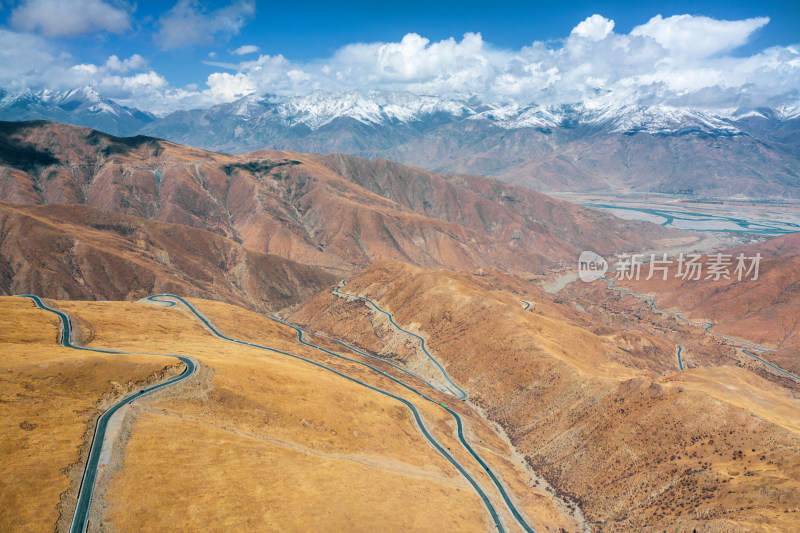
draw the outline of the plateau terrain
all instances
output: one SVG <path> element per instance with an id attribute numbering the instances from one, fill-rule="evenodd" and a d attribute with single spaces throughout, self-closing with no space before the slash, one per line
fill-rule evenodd
<path id="1" fill-rule="evenodd" d="M 800 107 L 791 104 L 772 107 L 733 106 L 715 108 L 658 104 L 629 104 L 599 99 L 556 105 L 484 101 L 474 96 L 448 97 L 400 92 L 322 92 L 286 98 L 254 94 L 207 108 L 181 110 L 159 117 L 117 104 L 89 86 L 62 92 L 9 92 L 0 98 L 0 120 L 46 119 L 94 128 L 120 135 L 142 134 L 207 149 L 240 154 L 266 148 L 317 153 L 338 152 L 371 159 L 383 158 L 440 172 L 483 175 L 546 192 L 649 192 L 725 198 L 738 195 L 754 198 L 800 198 Z"/>
<path id="2" fill-rule="evenodd" d="M 90 129 L 43 121 L 0 123 L 0 331 L 3 359 L 4 476 L 2 528 L 22 531 L 305 530 L 368 531 L 790 531 L 800 518 L 800 427 L 796 233 L 768 239 L 791 228 L 790 215 L 761 204 L 763 233 L 743 217 L 737 231 L 686 231 L 664 220 L 713 218 L 717 204 L 628 203 L 600 209 L 591 201 L 569 203 L 520 186 L 474 175 L 442 174 L 381 159 L 267 150 L 238 155 L 204 151 L 152 137 L 117 137 Z M 686 280 L 614 280 L 615 254 L 652 252 L 762 256 L 758 279 Z M 574 282 L 578 255 L 591 249 L 612 262 L 605 278 Z M 635 217 L 615 218 L 626 207 L 638 210 Z"/>
<path id="3" fill-rule="evenodd" d="M 0 533 L 799 533 L 800 523 L 800 2 L 461 2 L 287 3 L 250 0 L 0 0 Z"/>

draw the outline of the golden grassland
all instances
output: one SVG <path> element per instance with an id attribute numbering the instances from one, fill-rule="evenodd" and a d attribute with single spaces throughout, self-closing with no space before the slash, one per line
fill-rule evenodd
<path id="1" fill-rule="evenodd" d="M 175 362 L 160 357 L 102 354 L 65 348 L 58 345 L 60 321 L 52 314 L 36 309 L 29 299 L 0 296 L 0 429 L 0 530 L 41 532 L 54 529 L 60 513 L 59 504 L 61 497 L 83 470 L 69 468 L 79 461 L 83 445 L 93 422 L 112 398 L 142 382 Z"/>
<path id="2" fill-rule="evenodd" d="M 800 406 L 796 397 L 791 392 L 772 383 L 742 368 L 729 366 L 695 368 L 669 376 L 668 382 L 682 388 L 701 392 L 726 403 L 745 409 L 766 420 L 800 436 Z"/>
<path id="3" fill-rule="evenodd" d="M 141 303 L 105 302 L 57 302 L 58 307 L 78 318 L 91 346 L 192 355 L 203 367 L 197 377 L 142 403 L 125 451 L 123 466 L 107 487 L 104 516 L 94 517 L 123 532 L 199 527 L 212 530 L 309 530 L 448 530 L 485 531 L 493 528 L 485 508 L 465 479 L 421 437 L 408 409 L 396 401 L 302 361 L 217 339 L 185 311 Z M 313 359 L 413 401 L 436 438 L 465 466 L 491 496 L 509 531 L 516 528 L 488 477 L 456 441 L 454 421 L 441 407 L 418 399 L 403 388 L 361 366 L 345 362 L 298 344 L 293 330 L 254 313 L 225 304 L 196 299 L 195 303 L 223 332 Z M 529 489 L 526 471 L 510 458 L 508 446 L 492 432 L 487 423 L 474 413 L 466 413 L 467 428 L 485 459 L 494 466 L 538 529 L 575 531 L 576 527 L 543 492 Z M 440 394 L 442 402 L 453 399 Z"/>
<path id="4" fill-rule="evenodd" d="M 446 404 L 461 415 L 468 441 L 500 478 L 516 504 L 525 514 L 529 522 L 539 531 L 574 531 L 578 526 L 572 517 L 565 516 L 564 509 L 555 505 L 550 495 L 532 485 L 529 473 L 522 462 L 513 460 L 510 446 L 496 434 L 490 425 L 476 410 L 444 393 L 434 390 L 417 380 L 370 359 L 365 359 L 336 343 L 319 336 L 306 334 L 305 339 L 348 357 L 366 362 L 409 383 L 435 400 Z M 295 342 L 293 352 L 308 354 L 330 366 L 374 384 L 412 401 L 422 413 L 427 426 L 441 443 L 470 471 L 493 501 L 507 528 L 513 531 L 517 526 L 507 512 L 499 494 L 478 464 L 462 447 L 455 437 L 455 422 L 447 413 L 436 405 L 423 401 L 403 388 L 363 367 L 328 356 L 320 357 L 320 353 L 313 350 L 297 351 L 303 347 Z M 190 299 L 199 309 L 227 334 L 252 342 L 261 342 L 275 331 L 294 342 L 297 334 L 292 330 L 254 313 L 247 313 L 222 303 Z"/>
<path id="5" fill-rule="evenodd" d="M 578 499 L 593 524 L 610 531 L 705 527 L 721 531 L 790 531 L 798 512 L 798 405 L 791 392 L 742 368 L 719 366 L 696 368 L 666 376 L 638 365 L 641 354 L 628 361 L 613 354 L 619 334 L 596 334 L 554 303 L 530 297 L 538 312 L 524 312 L 513 293 L 482 289 L 449 272 L 429 272 L 409 287 L 385 285 L 381 296 L 402 325 L 427 334 L 430 346 L 460 383 L 469 382 L 470 400 L 503 426 L 526 459 L 559 489 Z M 202 364 L 193 379 L 133 404 L 134 421 L 118 471 L 102 489 L 103 505 L 93 509 L 92 522 L 117 531 L 154 531 L 180 529 L 291 531 L 322 530 L 492 530 L 487 511 L 463 477 L 423 439 L 405 406 L 311 364 L 284 355 L 230 343 L 215 337 L 185 310 L 138 302 L 52 302 L 73 317 L 87 346 L 190 355 Z M 58 348 L 56 321 L 24 300 L 7 298 L 0 341 L 25 355 L 26 371 L 10 375 L 16 391 L 39 389 L 51 403 L 66 389 L 103 396 L 104 376 L 139 369 L 143 379 L 161 367 L 145 368 L 148 356 L 111 356 Z M 300 345 L 294 330 L 239 307 L 203 300 L 191 300 L 225 334 L 310 358 L 415 402 L 431 432 L 475 477 L 496 505 L 508 530 L 517 529 L 490 480 L 456 440 L 454 421 L 444 410 L 365 368 Z M 469 440 L 500 477 L 533 526 L 539 531 L 578 530 L 578 523 L 532 482 L 525 468 L 477 410 L 429 388 L 426 393 L 461 413 Z M 59 442 L 38 443 L 51 473 L 31 476 L 38 480 L 63 477 L 63 488 L 50 490 L 50 528 L 58 516 L 57 501 L 70 482 L 55 463 L 59 452 L 64 466 L 74 463 L 89 420 L 98 412 L 91 402 L 83 411 L 72 407 L 48 426 L 60 437 L 65 416 L 79 421 L 70 455 Z M 317 325 L 335 325 L 337 305 L 349 308 L 348 328 L 370 327 L 369 310 L 354 311 L 355 303 L 324 295 L 327 306 Z M 44 387 L 25 382 L 45 362 L 52 367 L 55 356 L 82 360 L 74 373 L 63 370 Z M 9 452 L 7 464 L 25 464 L 13 440 L 2 445 Z M 316 335 L 306 339 L 353 358 L 358 356 Z M 47 507 L 44 490 L 18 501 Z M 654 339 L 652 358 L 674 358 Z M 655 337 L 628 332 L 626 346 Z M 489 329 L 492 336 L 477 338 L 469 332 Z M 40 522 L 24 517 L 18 523 L 45 524 L 44 513 Z M 36 345 L 37 358 L 24 349 Z M 426 310 L 412 316 L 410 307 Z"/>

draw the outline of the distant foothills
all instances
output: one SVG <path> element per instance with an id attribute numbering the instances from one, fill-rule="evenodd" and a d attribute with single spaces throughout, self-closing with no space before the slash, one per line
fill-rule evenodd
<path id="1" fill-rule="evenodd" d="M 800 105 L 778 107 L 711 109 L 657 105 L 620 105 L 597 100 L 565 105 L 528 105 L 487 103 L 470 96 L 454 98 L 406 93 L 318 93 L 290 98 L 251 95 L 206 109 L 176 111 L 163 117 L 115 103 L 89 86 L 65 92 L 49 91 L 0 92 L 0 121 L 44 119 L 93 128 L 118 136 L 148 135 L 199 148 L 238 154 L 266 148 L 319 153 L 337 152 L 371 159 L 383 158 L 440 172 L 483 175 L 547 192 L 615 192 L 624 191 L 687 194 L 724 198 L 733 196 L 759 199 L 800 198 Z"/>

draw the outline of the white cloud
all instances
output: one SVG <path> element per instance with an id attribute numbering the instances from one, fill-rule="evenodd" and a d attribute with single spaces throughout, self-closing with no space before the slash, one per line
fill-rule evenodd
<path id="1" fill-rule="evenodd" d="M 742 21 L 717 21 L 703 17 L 655 17 L 629 34 L 614 34 L 614 21 L 595 14 L 578 24 L 558 46 L 538 41 L 517 51 L 494 48 L 477 33 L 466 33 L 460 41 L 452 38 L 435 42 L 411 32 L 398 42 L 356 43 L 339 48 L 330 58 L 304 63 L 295 63 L 281 56 L 264 55 L 238 63 L 205 62 L 232 72 L 212 75 L 207 81 L 208 88 L 195 96 L 208 102 L 227 101 L 249 92 L 290 96 L 314 91 L 383 90 L 449 95 L 472 93 L 487 101 L 516 101 L 522 103 L 567 103 L 589 100 L 680 104 L 716 107 L 736 105 L 772 105 L 800 101 L 800 51 L 795 47 L 775 47 L 748 57 L 734 57 L 724 54 L 743 44 L 767 22 L 761 18 Z M 697 43 L 694 48 L 683 43 Z"/>
<path id="2" fill-rule="evenodd" d="M 680 15 L 672 16 L 667 18 L 657 15 L 644 24 L 637 26 L 632 30 L 631 35 L 638 35 L 650 37 L 674 54 L 705 58 L 740 47 L 747 42 L 754 32 L 768 24 L 769 18 L 763 17 L 734 21 L 718 20 L 702 16 Z"/>
<path id="3" fill-rule="evenodd" d="M 157 97 L 169 88 L 169 84 L 163 76 L 153 71 L 149 71 L 128 76 L 123 76 L 113 75 L 101 77 L 98 82 L 94 84 L 105 96 L 113 98 L 127 100 L 132 95 L 136 95 L 137 98 L 141 98 L 144 93 L 151 97 Z"/>
<path id="4" fill-rule="evenodd" d="M 28 88 L 65 90 L 88 85 L 94 86 L 105 96 L 116 99 L 122 99 L 148 107 L 170 88 L 165 76 L 148 69 L 148 63 L 142 56 L 135 54 L 128 58 L 121 59 L 115 55 L 110 56 L 103 64 L 72 63 L 70 55 L 58 53 L 44 38 L 35 35 L 0 29 L 0 73 L 0 87 L 12 91 L 20 91 Z"/>
<path id="5" fill-rule="evenodd" d="M 221 101 L 231 101 L 255 92 L 256 86 L 251 77 L 241 73 L 232 74 L 226 73 L 213 73 L 208 78 L 207 83 L 209 87 L 207 94 L 212 100 Z"/>
<path id="6" fill-rule="evenodd" d="M 180 0 L 158 21 L 159 29 L 154 36 L 155 43 L 165 49 L 213 43 L 216 37 L 225 40 L 239 33 L 241 29 L 255 13 L 255 4 L 253 0 L 239 0 L 226 7 L 220 8 L 209 12 L 202 7 L 197 0 Z"/>
<path id="7" fill-rule="evenodd" d="M 571 34 L 586 38 L 596 42 L 603 39 L 611 33 L 615 25 L 614 21 L 597 14 L 595 14 L 580 23 L 572 30 Z"/>
<path id="8" fill-rule="evenodd" d="M 718 21 L 704 17 L 655 17 L 628 34 L 614 33 L 614 22 L 596 14 L 581 22 L 560 42 L 536 42 L 517 50 L 500 49 L 483 40 L 479 33 L 466 33 L 462 38 L 433 41 L 412 32 L 396 42 L 355 43 L 341 47 L 329 57 L 307 62 L 294 62 L 280 55 L 253 55 L 238 62 L 224 62 L 210 54 L 204 63 L 218 68 L 203 82 L 178 88 L 169 85 L 163 75 L 149 70 L 146 59 L 136 54 L 124 60 L 112 55 L 103 64 L 78 64 L 49 47 L 48 41 L 35 35 L 0 30 L 0 88 L 33 87 L 67 88 L 86 83 L 108 90 L 123 103 L 156 112 L 207 106 L 232 100 L 251 93 L 293 96 L 317 91 L 380 90 L 446 95 L 474 94 L 485 101 L 554 104 L 589 100 L 712 107 L 795 104 L 800 102 L 800 46 L 776 46 L 748 56 L 734 56 L 728 53 L 747 42 L 766 20 Z M 176 5 L 196 10 L 205 25 L 215 19 L 188 1 Z M 214 22 L 216 28 L 239 26 Z"/>
<path id="9" fill-rule="evenodd" d="M 110 56 L 104 65 L 110 72 L 126 73 L 132 70 L 142 70 L 148 67 L 148 61 L 138 54 L 133 54 L 130 58 L 121 60 L 115 55 Z"/>
<path id="10" fill-rule="evenodd" d="M 155 98 L 160 94 L 169 89 L 169 84 L 164 76 L 151 70 L 143 72 L 130 73 L 134 70 L 142 70 L 147 68 L 147 63 L 141 56 L 135 55 L 130 58 L 122 60 L 112 55 L 103 65 L 87 64 L 76 64 L 61 72 L 61 81 L 64 88 L 72 88 L 82 86 L 91 85 L 106 97 L 128 101 L 135 99 L 142 101 Z"/>
<path id="11" fill-rule="evenodd" d="M 352 79 L 354 75 L 358 81 L 373 81 L 412 83 L 428 80 L 448 78 L 464 70 L 479 71 L 488 74 L 493 68 L 493 59 L 502 62 L 507 61 L 509 54 L 505 52 L 495 52 L 482 39 L 481 34 L 471 33 L 465 34 L 460 42 L 452 38 L 433 43 L 426 38 L 413 33 L 406 35 L 400 42 L 357 44 L 348 45 L 338 50 L 330 60 L 326 62 L 333 76 L 340 79 Z"/>
<path id="12" fill-rule="evenodd" d="M 14 91 L 21 90 L 32 86 L 36 88 L 42 86 L 44 81 L 42 69 L 49 69 L 58 61 L 48 42 L 39 36 L 0 29 L 0 81 L 0 87 Z M 57 76 L 49 80 L 55 81 Z"/>
<path id="13" fill-rule="evenodd" d="M 68 2 L 61 0 L 24 0 L 21 4 L 14 8 L 11 14 L 10 21 L 12 26 L 23 31 L 39 31 L 48 37 L 67 36 L 72 36 L 103 31 L 119 34 L 124 32 L 130 28 L 130 13 L 125 9 L 111 5 L 101 0 L 72 0 Z"/>
<path id="14" fill-rule="evenodd" d="M 289 96 L 317 90 L 402 90 L 431 94 L 473 93 L 486 100 L 550 103 L 564 103 L 600 98 L 636 102 L 669 101 L 674 104 L 698 102 L 708 105 L 717 97 L 716 105 L 749 102 L 753 105 L 785 99 L 797 99 L 800 85 L 800 56 L 796 48 L 777 47 L 750 57 L 731 57 L 723 54 L 745 43 L 767 21 L 760 19 L 737 21 L 717 21 L 703 17 L 655 17 L 629 34 L 613 33 L 614 21 L 594 14 L 577 25 L 559 47 L 537 41 L 517 51 L 497 49 L 483 40 L 479 33 L 466 33 L 460 41 L 452 38 L 434 42 L 417 34 L 408 34 L 398 42 L 359 43 L 343 46 L 328 59 L 296 64 L 280 56 L 264 56 L 237 64 L 213 63 L 219 67 L 236 72 L 240 93 L 255 87 L 255 92 Z M 683 42 L 699 43 L 694 49 Z"/>
<path id="15" fill-rule="evenodd" d="M 243 45 L 234 50 L 230 51 L 231 54 L 238 55 L 247 55 L 259 52 L 260 48 L 254 45 Z"/>

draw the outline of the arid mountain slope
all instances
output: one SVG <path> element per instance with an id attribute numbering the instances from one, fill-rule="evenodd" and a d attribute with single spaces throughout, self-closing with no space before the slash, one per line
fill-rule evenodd
<path id="1" fill-rule="evenodd" d="M 429 434 L 474 478 L 496 510 L 507 531 L 520 531 L 486 473 L 457 440 L 455 418 L 437 402 L 452 402 L 449 396 L 425 388 L 436 399 L 426 400 L 362 365 L 301 345 L 293 329 L 252 312 L 218 302 L 191 300 L 225 334 L 276 349 L 271 351 L 233 343 L 212 335 L 185 307 L 164 307 L 148 302 L 110 302 L 50 301 L 52 306 L 68 313 L 79 329 L 74 340 L 90 348 L 190 355 L 198 364 L 198 371 L 184 382 L 132 401 L 116 414 L 115 443 L 99 478 L 90 512 L 90 522 L 119 530 L 298 531 L 313 529 L 344 531 L 495 531 L 488 509 L 462 473 L 427 441 L 408 406 L 414 405 Z M 17 402 L 4 402 L 15 410 L 12 421 L 28 421 L 24 428 L 8 428 L 28 437 L 28 446 L 40 459 L 57 434 L 45 400 L 76 394 L 74 387 L 93 386 L 67 404 L 76 410 L 52 409 L 68 423 L 71 454 L 96 412 L 80 404 L 100 387 L 85 376 L 75 376 L 72 359 L 94 365 L 103 379 L 127 378 L 131 373 L 127 363 L 141 359 L 134 376 L 148 376 L 155 356 L 96 354 L 58 347 L 56 322 L 21 298 L 1 298 L 0 353 Z M 513 456 L 509 446 L 477 412 L 456 401 L 467 437 L 503 482 L 516 505 L 538 532 L 581 531 L 580 524 L 539 487 L 534 487 L 522 462 Z M 57 478 L 63 491 L 67 486 L 60 471 L 69 457 L 61 453 L 38 464 L 42 476 Z M 69 519 L 72 509 L 68 500 L 56 508 L 58 492 L 54 486 L 36 500 Z M 22 531 L 52 530 L 58 514 L 52 511 Z M 12 515 L 0 513 L 0 529 L 18 525 Z M 407 404 L 354 381 L 358 380 L 407 400 Z M 32 401 L 30 383 L 38 377 L 37 402 Z M 16 502 L 14 493 L 0 491 L 4 503 Z M 328 344 L 325 339 L 307 335 L 306 340 Z M 34 467 L 16 456 L 28 474 Z M 37 351 L 46 352 L 26 362 Z"/>
<path id="2" fill-rule="evenodd" d="M 235 156 L 205 152 L 146 137 L 118 138 L 81 128 L 45 122 L 2 123 L 0 162 L 0 200 L 23 203 L 80 203 L 140 217 L 198 227 L 235 239 L 251 250 L 278 255 L 346 275 L 381 258 L 395 258 L 421 266 L 459 269 L 498 268 L 508 271 L 537 272 L 554 260 L 571 260 L 589 246 L 600 253 L 650 248 L 660 239 L 683 238 L 683 234 L 646 223 L 625 221 L 558 201 L 526 189 L 483 178 L 439 175 L 392 163 L 339 156 L 319 156 L 267 151 Z"/>
<path id="3" fill-rule="evenodd" d="M 589 101 L 563 105 L 519 105 L 394 93 L 318 93 L 280 101 L 255 95 L 207 109 L 179 111 L 149 123 L 139 132 L 199 147 L 240 153 L 261 148 L 323 153 L 338 152 L 369 158 L 380 157 L 441 172 L 488 175 L 543 191 L 626 191 L 676 193 L 690 189 L 698 194 L 726 197 L 738 194 L 771 198 L 799 197 L 800 114 L 797 107 L 716 110 L 668 105 L 619 105 Z"/>
<path id="4" fill-rule="evenodd" d="M 606 192 L 625 191 L 675 193 L 691 190 L 703 196 L 800 197 L 800 109 L 796 105 L 730 109 L 650 104 L 613 104 L 603 98 L 559 105 L 518 104 L 483 101 L 473 96 L 462 98 L 387 92 L 314 93 L 285 99 L 255 94 L 205 109 L 180 110 L 160 118 L 116 104 L 89 87 L 59 93 L 55 91 L 6 93 L 0 88 L 0 120 L 47 119 L 94 128 L 118 135 L 144 134 L 187 145 L 238 154 L 263 149 L 321 153 L 339 152 L 372 159 L 379 157 L 440 172 L 488 175 L 543 191 Z"/>
<path id="5" fill-rule="evenodd" d="M 518 248 L 534 245 L 536 249 L 552 258 L 563 257 L 565 252 L 573 253 L 576 246 L 582 249 L 591 246 L 612 250 L 640 246 L 678 233 L 665 233 L 663 228 L 648 224 L 631 225 L 616 219 L 611 219 L 593 210 L 583 209 L 569 203 L 557 202 L 552 198 L 527 188 L 512 186 L 497 180 L 471 175 L 443 175 L 381 159 L 373 161 L 339 154 L 321 157 L 322 162 L 338 174 L 367 189 L 426 216 L 455 223 L 485 234 L 494 235 Z"/>
<path id="6" fill-rule="evenodd" d="M 561 492 L 576 501 L 596 531 L 656 531 L 671 530 L 744 531 L 769 525 L 774 531 L 788 531 L 798 518 L 796 502 L 800 500 L 800 427 L 796 424 L 800 408 L 792 392 L 743 368 L 714 364 L 719 343 L 711 338 L 692 347 L 709 365 L 678 372 L 674 346 L 650 333 L 620 330 L 606 324 L 604 316 L 587 314 L 569 305 L 559 304 L 532 287 L 500 277 L 425 271 L 398 262 L 375 263 L 341 290 L 369 297 L 391 313 L 399 324 L 426 337 L 428 347 L 489 418 L 501 424 L 527 463 Z M 373 311 L 362 302 L 322 293 L 290 312 L 289 318 L 315 329 L 354 338 L 376 352 L 391 339 L 391 329 L 373 329 Z M 524 312 L 521 297 L 533 303 L 532 310 Z"/>
<path id="7" fill-rule="evenodd" d="M 139 389 L 146 383 L 161 380 L 177 369 L 174 360 L 156 356 L 119 354 L 112 356 L 64 348 L 57 343 L 60 324 L 54 315 L 37 310 L 29 299 L 0 297 L 0 359 L 2 363 L 0 397 L 0 454 L 3 458 L 0 468 L 3 482 L 0 486 L 0 530 L 17 532 L 66 531 L 68 527 L 67 507 L 74 507 L 95 419 L 106 409 L 130 391 Z"/>
<path id="8" fill-rule="evenodd" d="M 734 248 L 723 252 L 731 264 L 728 270 L 730 279 L 706 279 L 709 273 L 704 269 L 700 280 L 677 278 L 677 261 L 672 265 L 665 282 L 662 274 L 655 275 L 651 280 L 626 281 L 621 284 L 642 293 L 653 294 L 658 307 L 685 312 L 686 317 L 695 320 L 706 320 L 715 323 L 713 331 L 779 349 L 771 358 L 795 372 L 800 372 L 800 234 L 790 234 L 760 243 Z M 754 273 L 743 275 L 741 281 L 734 272 L 739 254 L 744 254 L 746 268 L 751 267 L 751 258 L 761 254 L 757 281 L 752 279 Z M 699 263 L 707 266 L 714 257 L 703 256 Z"/>
<path id="9" fill-rule="evenodd" d="M 673 193 L 690 190 L 699 195 L 726 197 L 741 194 L 750 197 L 798 197 L 800 190 L 797 179 L 800 167 L 796 154 L 783 145 L 748 135 L 708 135 L 696 132 L 664 135 L 641 132 L 617 132 L 583 127 L 575 131 L 542 133 L 531 128 L 510 131 L 475 126 L 466 139 L 450 130 L 439 136 L 430 135 L 376 154 L 403 162 L 415 161 L 417 165 L 448 172 L 478 173 L 491 176 L 508 183 L 522 185 L 541 191 L 625 191 Z"/>
<path id="10" fill-rule="evenodd" d="M 203 230 L 176 224 L 167 224 L 109 212 L 81 205 L 56 205 L 34 206 L 0 203 L 0 294 L 33 293 L 44 297 L 70 299 L 136 299 L 158 292 L 173 292 L 238 303 L 255 309 L 272 310 L 295 304 L 335 281 L 331 274 L 275 256 L 256 253 L 224 237 Z"/>

